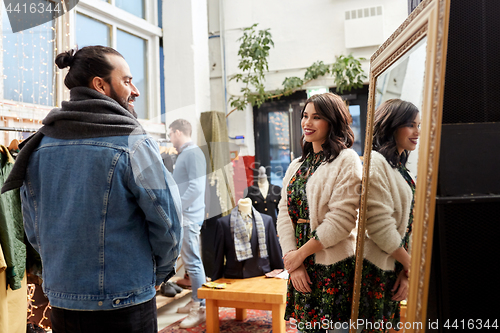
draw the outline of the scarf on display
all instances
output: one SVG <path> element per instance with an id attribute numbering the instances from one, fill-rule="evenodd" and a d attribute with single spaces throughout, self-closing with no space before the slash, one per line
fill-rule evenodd
<path id="1" fill-rule="evenodd" d="M 234 236 L 234 240 L 236 256 L 239 262 L 249 259 L 253 257 L 251 245 L 245 224 L 237 206 L 231 210 L 230 223 L 231 232 Z M 265 237 L 265 229 L 261 214 L 252 207 L 252 210 L 257 230 L 259 251 L 260 258 L 267 258 L 268 256 Z"/>
<path id="2" fill-rule="evenodd" d="M 30 156 L 39 145 L 45 135 L 52 138 L 65 140 L 84 139 L 100 137 L 117 136 L 146 133 L 134 115 L 113 99 L 92 89 L 85 87 L 76 87 L 70 90 L 70 100 L 62 102 L 62 107 L 51 110 L 43 121 L 43 126 L 34 134 L 20 144 L 20 151 L 13 168 L 2 188 L 1 193 L 21 187 L 23 184 Z"/>

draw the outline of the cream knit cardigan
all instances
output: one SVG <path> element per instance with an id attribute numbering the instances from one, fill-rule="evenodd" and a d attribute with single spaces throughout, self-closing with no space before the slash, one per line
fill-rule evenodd
<path id="1" fill-rule="evenodd" d="M 317 235 L 324 249 L 315 254 L 316 264 L 331 265 L 355 254 L 356 226 L 360 195 L 362 167 L 358 154 L 353 149 L 343 149 L 334 161 L 330 163 L 322 163 L 307 181 L 306 192 L 308 203 L 311 230 L 316 230 Z M 287 190 L 290 180 L 302 163 L 296 158 L 290 165 L 284 177 L 277 224 L 277 228 L 280 244 L 284 254 L 297 248 L 294 226 L 289 216 L 287 203 L 288 199 Z"/>
<path id="2" fill-rule="evenodd" d="M 375 151 L 371 151 L 371 156 L 369 181 L 367 197 L 367 209 L 366 232 L 364 250 L 364 258 L 384 270 L 394 270 L 395 260 L 390 254 L 400 247 L 403 238 L 406 230 L 409 217 L 412 198 L 412 192 L 410 187 L 404 178 L 396 168 L 392 168 L 383 155 Z"/>

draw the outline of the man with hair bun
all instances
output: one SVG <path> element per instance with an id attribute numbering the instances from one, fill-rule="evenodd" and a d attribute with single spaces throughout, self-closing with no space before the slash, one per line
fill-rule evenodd
<path id="1" fill-rule="evenodd" d="M 70 67 L 64 83 L 70 90 L 70 99 L 48 113 L 40 130 L 21 144 L 21 149 L 14 167 L 2 188 L 2 193 L 20 187 L 25 230 L 28 240 L 39 253 L 43 262 L 43 289 L 52 306 L 51 319 L 54 333 L 90 332 L 94 333 L 125 332 L 157 332 L 156 290 L 175 273 L 174 266 L 179 253 L 182 218 L 179 192 L 173 178 L 163 165 L 157 144 L 144 130 L 138 121 L 134 108 L 134 100 L 141 95 L 133 83 L 129 67 L 122 55 L 112 48 L 100 46 L 90 46 L 65 52 L 57 56 L 55 62 L 60 69 Z"/>

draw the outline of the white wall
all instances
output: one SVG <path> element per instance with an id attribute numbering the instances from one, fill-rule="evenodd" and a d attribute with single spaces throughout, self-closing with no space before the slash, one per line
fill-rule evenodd
<path id="1" fill-rule="evenodd" d="M 224 95 L 222 79 L 222 69 L 220 28 L 219 7 L 219 0 L 208 0 L 208 29 L 209 61 L 210 82 L 211 88 L 211 110 L 224 111 Z"/>
<path id="2" fill-rule="evenodd" d="M 384 0 L 372 1 L 368 0 L 350 1 L 313 0 L 307 2 L 300 0 L 288 0 L 284 6 L 282 1 L 272 0 L 234 0 L 225 2 L 226 18 L 225 22 L 227 37 L 226 55 L 227 61 L 227 75 L 237 74 L 238 57 L 237 55 L 239 44 L 236 40 L 242 35 L 241 29 L 255 23 L 259 23 L 258 29 L 265 29 L 270 28 L 276 46 L 270 51 L 269 64 L 270 74 L 268 80 L 270 89 L 279 87 L 284 77 L 296 75 L 301 77 L 302 71 L 316 61 L 321 60 L 327 63 L 335 62 L 335 56 L 352 53 L 356 56 L 370 57 L 377 48 L 373 47 L 353 49 L 346 49 L 344 31 L 345 11 L 353 9 L 382 5 L 384 18 L 384 38 L 388 38 L 407 16 L 407 3 L 399 0 Z M 368 60 L 365 65 L 368 72 Z M 235 95 L 238 91 L 232 91 Z"/>
<path id="3" fill-rule="evenodd" d="M 209 53 L 207 33 L 208 21 L 207 0 L 191 0 L 187 1 L 163 0 L 163 37 L 165 61 L 165 80 L 166 124 L 168 133 L 168 125 L 178 118 L 189 120 L 193 126 L 193 133 L 192 137 L 195 142 L 198 137 L 198 133 L 201 129 L 199 119 L 201 112 L 210 111 Z"/>

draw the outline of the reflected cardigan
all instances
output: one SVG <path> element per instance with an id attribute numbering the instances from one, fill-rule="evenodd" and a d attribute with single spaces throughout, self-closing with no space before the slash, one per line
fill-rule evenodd
<path id="1" fill-rule="evenodd" d="M 325 248 L 315 254 L 316 264 L 331 265 L 355 254 L 356 226 L 360 196 L 362 167 L 360 159 L 357 153 L 351 149 L 345 149 L 330 163 L 323 162 L 308 179 L 306 187 L 306 192 L 309 209 L 309 215 L 311 230 L 316 230 L 317 237 Z M 282 196 L 279 205 L 279 212 L 277 226 L 280 244 L 284 253 L 297 249 L 294 226 L 289 216 L 287 202 L 288 198 L 287 191 L 290 180 L 296 173 L 302 163 L 296 158 L 290 165 L 283 180 Z"/>
<path id="2" fill-rule="evenodd" d="M 406 181 L 400 173 L 397 168 L 392 168 L 383 155 L 375 151 L 371 151 L 371 155 L 369 181 L 367 197 L 367 206 L 366 235 L 364 249 L 364 258 L 384 270 L 394 270 L 395 260 L 390 254 L 400 247 L 405 234 L 409 218 L 412 196 L 412 192 Z"/>

